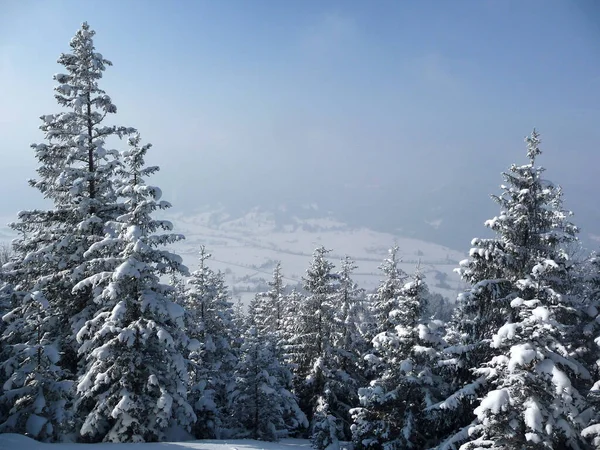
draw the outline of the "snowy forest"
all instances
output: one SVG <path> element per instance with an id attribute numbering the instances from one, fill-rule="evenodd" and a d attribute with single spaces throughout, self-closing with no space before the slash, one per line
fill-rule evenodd
<path id="1" fill-rule="evenodd" d="M 148 180 L 160 168 L 144 163 L 151 146 L 134 126 L 114 124 L 117 108 L 101 84 L 103 72 L 113 64 L 94 48 L 94 32 L 85 22 L 70 41 L 70 51 L 59 56 L 63 72 L 54 75 L 57 112 L 41 115 L 44 142 L 31 145 L 38 163 L 36 178 L 28 182 L 52 205 L 47 209 L 21 211 L 11 227 L 18 236 L 2 257 L 0 276 L 0 432 L 24 434 L 42 442 L 158 442 L 170 439 L 221 439 L 244 438 L 273 441 L 288 437 L 310 438 L 314 449 L 336 450 L 350 441 L 355 449 L 600 449 L 600 258 L 581 249 L 571 213 L 563 208 L 561 187 L 545 179 L 540 136 L 535 130 L 525 140 L 523 161 L 506 169 L 499 192 L 491 197 L 498 205 L 498 215 L 485 223 L 481 238 L 473 238 L 469 255 L 456 270 L 469 287 L 458 296 L 453 314 L 445 314 L 418 266 L 408 275 L 399 268 L 399 249 L 394 244 L 380 266 L 380 283 L 375 292 L 366 292 L 353 280 L 354 262 L 349 255 L 334 266 L 327 247 L 317 247 L 299 289 L 284 284 L 285 267 L 277 265 L 267 291 L 257 294 L 246 310 L 233 301 L 221 273 L 211 269 L 210 248 L 198 248 L 198 270 L 191 272 L 168 246 L 184 238 L 159 214 L 171 206 Z"/>

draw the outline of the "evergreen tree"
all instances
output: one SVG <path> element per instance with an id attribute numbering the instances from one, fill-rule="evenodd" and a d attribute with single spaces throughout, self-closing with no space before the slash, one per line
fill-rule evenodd
<path id="1" fill-rule="evenodd" d="M 574 240 L 577 230 L 568 220 L 569 213 L 562 209 L 562 190 L 541 177 L 544 169 L 535 165 L 536 157 L 540 155 L 539 136 L 535 131 L 527 140 L 529 163 L 521 166 L 513 165 L 504 176 L 506 182 L 501 195 L 492 197 L 501 207 L 501 214 L 485 224 L 497 234 L 493 239 L 474 239 L 470 259 L 461 263 L 460 273 L 473 287 L 460 298 L 450 337 L 455 345 L 449 349 L 456 364 L 448 365 L 456 391 L 437 407 L 449 411 L 439 429 L 451 428 L 439 448 L 454 448 L 463 441 L 462 449 L 489 448 L 585 448 L 580 433 L 582 422 L 581 412 L 586 409 L 585 400 L 575 387 L 575 379 L 590 376 L 575 354 L 570 335 L 581 318 L 577 300 L 570 296 L 572 265 L 565 249 Z"/>
<path id="2" fill-rule="evenodd" d="M 188 281 L 189 287 L 184 303 L 188 313 L 187 322 L 188 336 L 199 344 L 189 355 L 191 365 L 190 382 L 190 398 L 198 419 L 192 433 L 198 438 L 219 438 L 227 433 L 231 407 L 231 397 L 234 387 L 234 372 L 238 359 L 234 347 L 237 340 L 233 327 L 234 323 L 232 303 L 229 298 L 222 274 L 213 272 L 205 263 L 210 256 L 202 245 L 200 252 L 200 265 Z"/>
<path id="3" fill-rule="evenodd" d="M 295 370 L 295 391 L 298 396 L 301 408 L 307 416 L 313 429 L 311 420 L 317 406 L 317 399 L 324 394 L 328 380 L 333 379 L 333 341 L 334 306 L 332 302 L 332 296 L 336 289 L 335 283 L 337 279 L 336 274 L 332 272 L 334 265 L 325 258 L 329 250 L 319 246 L 315 251 L 310 265 L 303 280 L 306 293 L 298 304 L 293 326 L 293 335 L 288 346 L 288 358 Z"/>
<path id="4" fill-rule="evenodd" d="M 10 356 L 11 350 L 10 346 L 6 342 L 9 338 L 5 336 L 6 331 L 8 324 L 8 320 L 2 320 L 2 318 L 17 306 L 16 300 L 19 296 L 15 291 L 13 284 L 7 281 L 7 277 L 5 273 L 8 271 L 8 264 L 12 256 L 12 249 L 8 246 L 0 245 L 0 361 L 6 361 Z M 0 370 L 0 386 L 3 386 L 7 378 L 7 374 L 2 370 Z M 0 423 L 5 417 L 1 401 L 0 403 Z"/>
<path id="5" fill-rule="evenodd" d="M 175 273 L 186 274 L 187 270 L 180 257 L 162 248 L 166 245 L 181 240 L 183 236 L 171 233 L 172 225 L 169 221 L 152 219 L 153 212 L 171 207 L 168 202 L 160 200 L 161 192 L 159 188 L 146 185 L 145 178 L 158 171 L 158 167 L 146 167 L 143 159 L 151 145 L 140 146 L 140 136 L 129 138 L 130 150 L 124 153 L 125 168 L 122 173 L 124 182 L 118 193 L 123 197 L 126 212 L 108 225 L 106 237 L 91 247 L 85 254 L 97 273 L 76 284 L 74 291 L 91 287 L 98 311 L 79 331 L 77 338 L 81 345 L 80 354 L 86 358 L 86 368 L 78 383 L 77 389 L 80 399 L 77 404 L 77 414 L 85 419 L 79 434 L 89 441 L 130 442 L 158 441 L 165 439 L 165 431 L 173 425 L 187 430 L 196 417 L 186 399 L 188 375 L 183 353 L 188 342 L 183 330 L 183 309 L 172 301 L 173 288 L 159 280 L 162 275 Z"/>
<path id="6" fill-rule="evenodd" d="M 248 330 L 249 326 L 248 320 L 249 320 L 248 314 L 246 314 L 244 305 L 239 297 L 233 307 L 233 325 L 240 337 L 239 341 L 241 345 L 242 340 L 241 336 Z"/>
<path id="7" fill-rule="evenodd" d="M 587 398 L 590 408 L 588 412 L 590 416 L 581 434 L 596 448 L 600 448 L 600 257 L 593 255 L 585 264 L 582 278 L 584 289 L 583 294 L 587 302 L 586 307 L 588 322 L 581 333 L 576 334 L 582 338 L 581 348 L 583 349 L 587 365 L 592 375 L 593 384 L 588 392 Z"/>
<path id="8" fill-rule="evenodd" d="M 93 40 L 94 33 L 85 22 L 70 42 L 71 53 L 62 54 L 58 60 L 67 72 L 53 76 L 58 83 L 55 89 L 55 98 L 64 111 L 42 116 L 41 130 L 45 133 L 46 142 L 32 145 L 40 165 L 37 170 L 38 179 L 30 180 L 30 185 L 38 190 L 54 204 L 52 209 L 19 212 L 18 221 L 10 225 L 19 235 L 14 244 L 15 256 L 10 266 L 4 273 L 5 281 L 14 287 L 11 296 L 15 314 L 24 314 L 19 318 L 10 319 L 23 325 L 19 332 L 23 345 L 43 345 L 45 349 L 54 348 L 60 360 L 46 363 L 51 370 L 41 370 L 36 383 L 45 386 L 63 386 L 76 377 L 78 370 L 77 344 L 75 335 L 86 320 L 92 316 L 96 309 L 90 287 L 74 293 L 74 285 L 91 274 L 85 255 L 89 248 L 103 239 L 105 224 L 122 213 L 118 204 L 113 179 L 119 166 L 118 152 L 107 148 L 107 140 L 133 133 L 132 128 L 104 124 L 106 116 L 116 112 L 116 107 L 99 85 L 103 72 L 111 63 L 95 50 Z M 5 341 L 14 342 L 7 357 L 13 365 L 11 375 L 30 369 L 31 362 L 22 352 L 23 348 L 14 340 L 16 336 L 12 331 L 5 331 Z M 15 404 L 31 401 L 25 391 L 16 390 L 8 396 Z M 67 391 L 61 388 L 53 391 L 63 399 L 53 399 L 54 405 L 68 405 L 70 398 Z M 34 298 L 44 299 L 43 312 L 37 313 Z M 44 339 L 35 337 L 39 331 Z M 54 417 L 64 417 L 58 411 Z M 44 439 L 52 439 L 49 433 Z"/>
<path id="9" fill-rule="evenodd" d="M 277 382 L 285 391 L 292 392 L 294 377 L 291 368 L 296 366 L 291 364 L 288 352 L 290 347 L 288 344 L 293 335 L 295 313 L 298 309 L 303 297 L 295 291 L 286 296 L 285 291 L 286 287 L 283 280 L 279 262 L 273 271 L 273 280 L 267 283 L 272 288 L 264 293 L 257 294 L 249 306 L 248 319 L 248 325 L 256 330 L 257 336 L 254 340 L 259 340 L 262 346 L 269 348 L 280 367 L 277 371 Z M 288 401 L 284 404 L 283 413 L 283 420 L 288 434 L 293 435 L 300 433 L 308 427 L 308 422 L 305 415 L 300 408 L 294 394 L 291 398 L 287 394 L 283 397 Z"/>
<path id="10" fill-rule="evenodd" d="M 185 278 L 179 274 L 173 271 L 170 276 L 170 283 L 171 289 L 170 300 L 176 304 L 183 305 L 185 301 Z"/>
<path id="11" fill-rule="evenodd" d="M 373 349 L 373 339 L 379 334 L 388 331 L 393 331 L 395 326 L 394 318 L 390 316 L 390 313 L 398 309 L 399 300 L 403 293 L 403 289 L 407 279 L 407 275 L 398 265 L 400 261 L 398 255 L 399 247 L 395 245 L 388 250 L 388 257 L 384 259 L 382 263 L 379 267 L 384 278 L 380 282 L 375 292 L 367 296 L 367 314 L 362 326 L 364 336 L 367 342 L 367 348 L 364 357 L 366 363 L 365 370 L 365 376 L 370 379 L 376 377 L 378 372 L 382 368 L 377 366 L 378 360 Z"/>
<path id="12" fill-rule="evenodd" d="M 285 354 L 291 358 L 294 358 L 292 357 L 294 347 L 289 344 L 295 336 L 296 328 L 298 324 L 298 316 L 304 297 L 295 287 L 289 294 L 285 295 L 285 304 L 282 325 L 282 341 L 285 347 Z"/>
<path id="13" fill-rule="evenodd" d="M 73 285 L 89 275 L 85 254 L 92 245 L 104 238 L 104 225 L 122 212 L 117 204 L 113 180 L 119 165 L 119 152 L 106 148 L 108 139 L 134 133 L 134 128 L 104 124 L 107 115 L 116 113 L 117 109 L 110 97 L 98 86 L 105 68 L 113 64 L 95 51 L 93 40 L 95 32 L 84 22 L 70 43 L 72 53 L 62 53 L 57 62 L 65 67 L 66 73 L 54 75 L 54 79 L 59 83 L 55 88 L 55 97 L 59 105 L 67 111 L 42 116 L 41 130 L 45 132 L 47 143 L 31 145 L 40 164 L 37 170 L 39 178 L 29 183 L 54 203 L 54 209 L 19 212 L 19 222 L 12 224 L 13 229 L 24 237 L 15 241 L 15 250 L 21 259 L 15 270 L 15 276 L 32 279 L 30 291 L 41 290 L 60 319 L 58 330 L 62 330 L 68 345 L 62 350 L 67 360 L 61 361 L 64 367 L 75 374 L 77 368 L 74 353 L 76 349 L 75 336 L 79 328 L 93 313 L 95 308 L 90 290 L 72 292 Z"/>
<path id="14" fill-rule="evenodd" d="M 329 251 L 322 247 L 316 249 L 310 266 L 304 279 L 304 288 L 307 294 L 298 303 L 293 299 L 289 305 L 295 309 L 294 322 L 294 334 L 291 339 L 287 356 L 295 369 L 295 388 L 304 412 L 311 418 L 311 432 L 319 445 L 329 445 L 322 441 L 324 424 L 335 424 L 336 439 L 350 439 L 350 409 L 358 405 L 357 388 L 365 383 L 361 357 L 367 347 L 361 328 L 363 292 L 352 279 L 352 273 L 356 266 L 350 258 L 345 258 L 338 273 L 333 272 L 333 264 L 325 258 Z M 318 433 L 319 438 L 313 433 Z"/>
<path id="15" fill-rule="evenodd" d="M 330 393 L 330 392 L 326 390 L 323 396 L 318 396 L 312 425 L 311 438 L 312 447 L 319 450 L 339 450 L 340 448 L 338 436 L 338 426 L 336 417 L 330 413 L 329 405 L 326 399 Z"/>
<path id="16" fill-rule="evenodd" d="M 393 449 L 424 448 L 432 442 L 433 427 L 425 410 L 439 400 L 439 391 L 442 383 L 432 370 L 432 361 L 438 357 L 442 347 L 440 333 L 442 325 L 440 321 L 422 319 L 427 306 L 428 291 L 421 274 L 417 271 L 412 281 L 406 284 L 401 295 L 397 296 L 397 309 L 389 311 L 389 317 L 396 325 L 393 329 L 379 333 L 373 340 L 374 354 L 368 359 L 377 361 L 377 376 L 368 386 L 359 390 L 361 407 L 352 410 L 355 423 L 353 427 L 353 440 L 358 448 Z"/>
<path id="17" fill-rule="evenodd" d="M 61 441 L 63 433 L 69 431 L 66 425 L 69 419 L 65 411 L 72 383 L 68 381 L 58 381 L 64 378 L 64 373 L 58 365 L 59 357 L 58 351 L 52 340 L 55 324 L 53 318 L 49 313 L 48 302 L 39 291 L 25 296 L 17 307 L 2 317 L 6 325 L 2 338 L 3 344 L 7 346 L 7 356 L 0 365 L 5 377 L 3 384 L 3 393 L 0 397 L 0 402 L 3 420 L 0 426 L 0 432 L 11 432 L 25 434 L 43 441 Z"/>
<path id="18" fill-rule="evenodd" d="M 254 299 L 250 302 L 248 316 L 251 321 L 251 325 L 256 328 L 257 332 L 262 336 L 268 338 L 273 346 L 276 353 L 276 357 L 282 362 L 284 358 L 286 316 L 287 310 L 285 290 L 286 286 L 283 281 L 283 276 L 281 272 L 281 266 L 278 262 L 273 273 L 273 279 L 267 283 L 271 289 L 265 292 L 260 292 L 256 294 Z"/>
<path id="19" fill-rule="evenodd" d="M 279 361 L 275 345 L 268 335 L 261 335 L 255 325 L 251 325 L 244 337 L 239 361 L 236 371 L 236 386 L 233 396 L 233 409 L 236 420 L 243 429 L 237 436 L 242 437 L 249 436 L 255 439 L 270 441 L 277 440 L 281 437 L 286 437 L 289 433 L 308 426 L 307 419 L 300 409 L 294 396 L 288 389 L 291 385 L 292 375 L 290 370 Z"/>
<path id="20" fill-rule="evenodd" d="M 364 290 L 360 289 L 351 277 L 357 267 L 352 259 L 347 256 L 341 261 L 341 267 L 337 274 L 337 286 L 331 297 L 332 315 L 333 322 L 331 326 L 331 347 L 328 358 L 328 364 L 331 368 L 329 378 L 326 383 L 327 394 L 327 405 L 329 413 L 335 417 L 341 430 L 340 439 L 345 440 L 350 440 L 352 419 L 350 415 L 350 410 L 359 405 L 358 389 L 366 383 L 365 368 L 363 359 L 368 347 L 367 342 L 363 334 L 362 323 L 364 316 Z"/>
<path id="21" fill-rule="evenodd" d="M 385 259 L 379 268 L 382 272 L 385 278 L 381 281 L 375 293 L 370 298 L 370 302 L 374 320 L 375 320 L 375 326 L 371 333 L 371 338 L 380 333 L 393 329 L 395 324 L 389 313 L 398 309 L 398 302 L 403 290 L 404 285 L 408 277 L 404 271 L 398 267 L 399 261 L 398 255 L 399 247 L 396 245 L 389 250 L 389 257 Z"/>
<path id="22" fill-rule="evenodd" d="M 267 292 L 258 293 L 251 305 L 256 326 L 260 333 L 264 333 L 281 332 L 283 327 L 285 307 L 285 292 L 286 286 L 283 280 L 283 276 L 281 272 L 281 264 L 278 262 L 273 272 L 273 279 L 267 283 L 270 288 Z"/>

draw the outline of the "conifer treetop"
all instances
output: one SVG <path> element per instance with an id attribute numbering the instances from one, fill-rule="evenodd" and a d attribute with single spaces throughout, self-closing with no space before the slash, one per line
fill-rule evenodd
<path id="1" fill-rule="evenodd" d="M 61 54 L 56 62 L 65 67 L 67 73 L 59 73 L 54 75 L 54 79 L 59 83 L 55 88 L 55 98 L 61 106 L 74 109 L 75 113 L 89 116 L 94 108 L 97 114 L 93 114 L 93 125 L 100 123 L 106 114 L 112 114 L 117 112 L 117 108 L 112 102 L 109 96 L 98 86 L 98 82 L 102 77 L 107 66 L 112 66 L 112 63 L 96 51 L 93 40 L 96 31 L 90 29 L 89 24 L 85 21 L 70 42 L 71 52 Z"/>
<path id="2" fill-rule="evenodd" d="M 98 212 L 110 194 L 110 177 L 118 161 L 119 156 L 117 150 L 105 148 L 107 139 L 111 136 L 122 137 L 135 133 L 135 128 L 115 125 L 107 126 L 102 123 L 108 114 L 114 114 L 117 110 L 110 97 L 98 86 L 106 67 L 113 64 L 96 51 L 93 40 L 95 32 L 84 22 L 70 42 L 71 52 L 61 54 L 56 61 L 64 67 L 65 72 L 55 74 L 53 78 L 58 83 L 54 88 L 56 101 L 64 109 L 58 113 L 42 115 L 40 128 L 45 134 L 46 143 L 31 144 L 41 165 L 37 170 L 40 178 L 29 182 L 58 205 L 65 205 L 78 202 L 75 197 L 88 197 L 86 212 Z"/>
<path id="3" fill-rule="evenodd" d="M 536 156 L 541 155 L 542 151 L 540 150 L 539 146 L 541 142 L 540 135 L 534 127 L 531 135 L 525 138 L 525 141 L 527 145 L 527 156 L 530 160 L 532 166 L 534 165 Z"/>

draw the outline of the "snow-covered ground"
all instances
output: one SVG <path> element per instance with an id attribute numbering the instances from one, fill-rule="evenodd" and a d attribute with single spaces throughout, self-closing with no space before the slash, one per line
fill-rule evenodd
<path id="1" fill-rule="evenodd" d="M 463 287 L 459 277 L 453 271 L 467 255 L 444 246 L 416 239 L 401 237 L 364 228 L 354 228 L 328 217 L 319 217 L 304 219 L 289 216 L 283 223 L 272 213 L 255 209 L 240 217 L 233 217 L 223 210 L 213 210 L 191 215 L 175 215 L 171 217 L 177 231 L 185 235 L 186 239 L 174 246 L 191 270 L 196 270 L 199 247 L 204 244 L 212 257 L 208 264 L 214 269 L 225 272 L 228 285 L 234 289 L 234 296 L 240 297 L 245 302 L 249 300 L 258 286 L 270 279 L 276 261 L 281 261 L 283 273 L 288 284 L 293 285 L 300 281 L 308 266 L 314 249 L 322 245 L 331 250 L 330 260 L 338 266 L 341 258 L 347 254 L 355 260 L 358 267 L 353 278 L 366 290 L 376 289 L 381 277 L 378 267 L 386 256 L 390 247 L 397 243 L 402 261 L 400 267 L 409 274 L 419 265 L 431 290 L 454 300 Z"/>
<path id="2" fill-rule="evenodd" d="M 182 442 L 148 443 L 138 444 L 113 444 L 109 443 L 103 444 L 44 444 L 18 434 L 0 434 L 0 450 L 7 450 L 130 450 L 182 450 L 186 449 L 209 450 L 248 450 L 252 449 L 277 450 L 311 450 L 310 441 L 298 439 L 285 439 L 278 442 L 267 442 L 251 440 L 209 440 Z"/>

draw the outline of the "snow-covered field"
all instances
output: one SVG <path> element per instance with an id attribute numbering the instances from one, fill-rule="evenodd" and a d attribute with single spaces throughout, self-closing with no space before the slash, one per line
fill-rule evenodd
<path id="1" fill-rule="evenodd" d="M 139 444 L 114 444 L 110 443 L 102 444 L 67 444 L 49 444 L 41 443 L 24 436 L 16 434 L 0 434 L 0 450 L 84 450 L 92 448 L 96 450 L 182 450 L 186 449 L 209 450 L 244 450 L 248 449 L 281 450 L 311 450 L 310 441 L 298 439 L 285 439 L 278 442 L 267 442 L 251 440 L 230 440 L 226 441 L 212 440 L 181 442 L 147 443 Z"/>
<path id="2" fill-rule="evenodd" d="M 257 286 L 270 278 L 276 261 L 281 261 L 283 273 L 288 284 L 293 285 L 300 281 L 307 268 L 314 249 L 322 245 L 332 250 L 330 260 L 336 264 L 347 254 L 356 261 L 355 280 L 365 289 L 370 290 L 376 287 L 381 277 L 378 267 L 386 256 L 389 248 L 397 243 L 402 261 L 400 267 L 409 274 L 419 265 L 431 290 L 454 300 L 463 287 L 459 277 L 453 271 L 466 255 L 450 248 L 425 241 L 375 231 L 365 228 L 351 228 L 345 224 L 327 217 L 308 219 L 289 218 L 283 223 L 276 218 L 275 214 L 255 209 L 240 217 L 233 217 L 222 210 L 212 210 L 192 215 L 175 215 L 171 217 L 177 231 L 185 235 L 186 239 L 174 246 L 191 270 L 196 270 L 199 247 L 204 244 L 213 257 L 208 263 L 212 268 L 226 273 L 227 283 L 244 302 L 251 298 Z"/>

